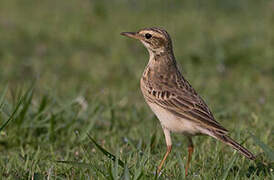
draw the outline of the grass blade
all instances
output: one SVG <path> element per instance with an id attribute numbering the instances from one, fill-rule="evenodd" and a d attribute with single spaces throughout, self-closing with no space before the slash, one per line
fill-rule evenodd
<path id="1" fill-rule="evenodd" d="M 234 153 L 234 156 L 229 165 L 227 169 L 226 167 L 226 170 L 224 174 L 222 179 L 225 180 L 228 178 L 229 171 L 230 171 L 237 157 L 235 154 L 236 154 L 236 150 Z"/>
<path id="2" fill-rule="evenodd" d="M 177 157 L 180 168 L 181 173 L 182 173 L 181 177 L 185 177 L 185 170 L 183 161 L 180 154 L 177 152 L 176 153 L 176 157 Z"/>
<path id="3" fill-rule="evenodd" d="M 88 138 L 93 142 L 100 151 L 110 159 L 114 161 L 115 163 L 116 159 L 118 160 L 118 164 L 122 167 L 124 168 L 125 166 L 124 162 L 123 162 L 115 156 L 106 150 L 102 147 L 88 134 L 87 133 Z"/>
<path id="4" fill-rule="evenodd" d="M 92 166 L 92 164 L 79 162 L 73 161 L 54 161 L 57 163 L 61 163 L 66 164 L 73 165 L 85 168 L 91 168 Z"/>
<path id="5" fill-rule="evenodd" d="M 93 169 L 98 172 L 105 177 L 105 173 L 106 174 L 101 168 L 97 167 L 90 163 L 86 163 L 73 161 L 54 161 L 57 163 L 61 163 L 70 165 L 75 166 L 77 166 L 81 168 Z"/>
<path id="6" fill-rule="evenodd" d="M 4 98 L 6 94 L 7 90 L 7 86 L 6 86 L 0 98 L 0 110 L 4 104 Z"/>
<path id="7" fill-rule="evenodd" d="M 129 171 L 127 164 L 125 164 L 125 166 L 123 174 L 123 179 L 126 180 L 130 180 L 130 176 Z"/>
<path id="8" fill-rule="evenodd" d="M 16 120 L 19 124 L 20 125 L 22 124 L 23 120 L 24 120 L 27 113 L 30 107 L 33 96 L 33 87 L 31 87 L 31 88 L 27 90 L 26 94 L 24 96 L 23 100 L 24 104 L 22 109 L 16 119 Z"/>
<path id="9" fill-rule="evenodd" d="M 274 161 L 274 151 L 268 146 L 264 143 L 258 138 L 255 136 L 251 134 L 251 136 L 257 145 L 261 147 L 264 152 L 265 152 L 267 156 L 270 160 L 270 161 Z"/>
<path id="10" fill-rule="evenodd" d="M 0 131 L 0 132 L 4 129 L 13 118 L 18 110 L 23 101 L 24 97 L 20 99 L 14 110 L 11 115 L 6 122 L 2 125 L 1 124 Z"/>

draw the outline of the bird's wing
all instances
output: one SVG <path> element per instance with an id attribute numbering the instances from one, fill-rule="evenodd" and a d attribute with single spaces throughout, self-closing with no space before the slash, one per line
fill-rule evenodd
<path id="1" fill-rule="evenodd" d="M 161 88 L 151 88 L 147 90 L 147 93 L 144 93 L 146 100 L 152 103 L 154 103 L 167 110 L 177 116 L 195 122 L 201 126 L 209 129 L 221 134 L 227 134 L 228 131 L 217 122 L 208 107 L 203 100 L 195 91 L 185 79 L 184 86 L 171 87 L 169 86 L 161 86 Z"/>

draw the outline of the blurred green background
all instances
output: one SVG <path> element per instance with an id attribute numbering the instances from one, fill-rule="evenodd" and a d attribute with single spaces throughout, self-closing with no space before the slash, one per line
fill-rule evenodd
<path id="1" fill-rule="evenodd" d="M 92 145 L 86 136 L 87 131 L 101 144 L 113 153 L 118 152 L 121 159 L 126 160 L 133 169 L 141 173 L 140 179 L 150 179 L 165 150 L 164 138 L 158 121 L 146 105 L 139 89 L 139 79 L 148 60 L 148 54 L 141 43 L 121 36 L 120 31 L 136 31 L 145 27 L 161 27 L 167 30 L 172 37 L 176 59 L 181 65 L 184 75 L 209 105 L 220 123 L 231 131 L 231 136 L 250 149 L 265 163 L 260 174 L 259 166 L 241 157 L 231 165 L 236 172 L 226 171 L 232 152 L 227 146 L 205 137 L 196 137 L 195 143 L 197 148 L 191 170 L 190 178 L 216 178 L 226 173 L 225 178 L 237 179 L 246 179 L 248 173 L 257 178 L 274 178 L 268 172 L 268 164 L 271 160 L 249 135 L 252 133 L 272 150 L 274 145 L 273 133 L 274 99 L 274 0 L 240 0 L 236 1 L 214 0 L 203 1 L 199 0 L 170 1 L 144 0 L 71 0 L 61 1 L 49 0 L 45 1 L 25 0 L 0 0 L 0 94 L 0 121 L 1 125 L 8 119 L 22 96 L 26 93 L 26 97 L 13 118 L 0 134 L 0 170 L 3 177 L 24 179 L 49 177 L 62 179 L 80 177 L 85 179 L 89 177 L 96 179 L 119 178 L 125 175 L 124 170 L 118 168 Z M 183 171 L 177 166 L 185 164 L 186 140 L 179 135 L 175 135 L 173 142 L 177 145 L 167 163 L 163 178 L 181 178 Z M 94 162 L 92 167 L 84 167 L 73 164 L 58 164 L 54 160 L 67 160 L 81 162 Z M 145 152 L 147 159 L 146 164 L 140 167 L 135 164 L 145 158 L 135 155 L 140 151 Z M 136 173 L 129 178 L 139 177 Z M 34 90 L 28 89 L 33 83 Z M 182 157 L 182 163 L 177 157 Z"/>

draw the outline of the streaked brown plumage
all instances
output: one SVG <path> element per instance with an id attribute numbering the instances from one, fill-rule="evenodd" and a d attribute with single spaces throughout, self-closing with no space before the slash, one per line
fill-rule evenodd
<path id="1" fill-rule="evenodd" d="M 146 101 L 160 121 L 165 135 L 167 146 L 167 151 L 163 159 L 158 168 L 158 173 L 159 173 L 164 162 L 171 150 L 172 143 L 171 142 L 170 132 L 178 132 L 187 136 L 189 141 L 188 145 L 189 153 L 186 169 L 186 174 L 194 147 L 191 138 L 194 135 L 205 134 L 213 137 L 231 146 L 248 158 L 254 160 L 255 156 L 246 149 L 232 139 L 227 135 L 228 131 L 217 122 L 207 105 L 191 86 L 187 80 L 182 75 L 177 66 L 172 47 L 172 42 L 169 35 L 165 30 L 158 28 L 146 28 L 136 32 L 125 32 L 120 34 L 133 38 L 139 39 L 145 46 L 148 50 L 150 57 L 148 64 L 142 76 L 140 83 L 142 92 Z"/>

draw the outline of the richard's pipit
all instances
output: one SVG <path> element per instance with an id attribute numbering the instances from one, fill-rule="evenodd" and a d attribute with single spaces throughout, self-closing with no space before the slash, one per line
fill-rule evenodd
<path id="1" fill-rule="evenodd" d="M 141 90 L 147 103 L 160 121 L 164 133 L 167 146 L 166 154 L 158 167 L 158 173 L 160 173 L 161 168 L 168 155 L 171 151 L 172 144 L 170 132 L 175 132 L 184 134 L 188 139 L 188 158 L 185 170 L 186 175 L 194 148 L 191 137 L 195 135 L 209 135 L 231 146 L 248 158 L 254 160 L 255 156 L 250 152 L 232 139 L 227 135 L 228 131 L 217 122 L 210 110 L 204 101 L 196 92 L 189 83 L 182 75 L 178 69 L 176 61 L 173 52 L 171 39 L 169 35 L 165 30 L 158 28 L 146 28 L 140 30 L 137 32 L 123 32 L 122 35 L 132 38 L 140 40 L 148 50 L 150 57 L 147 65 L 140 81 Z"/>

